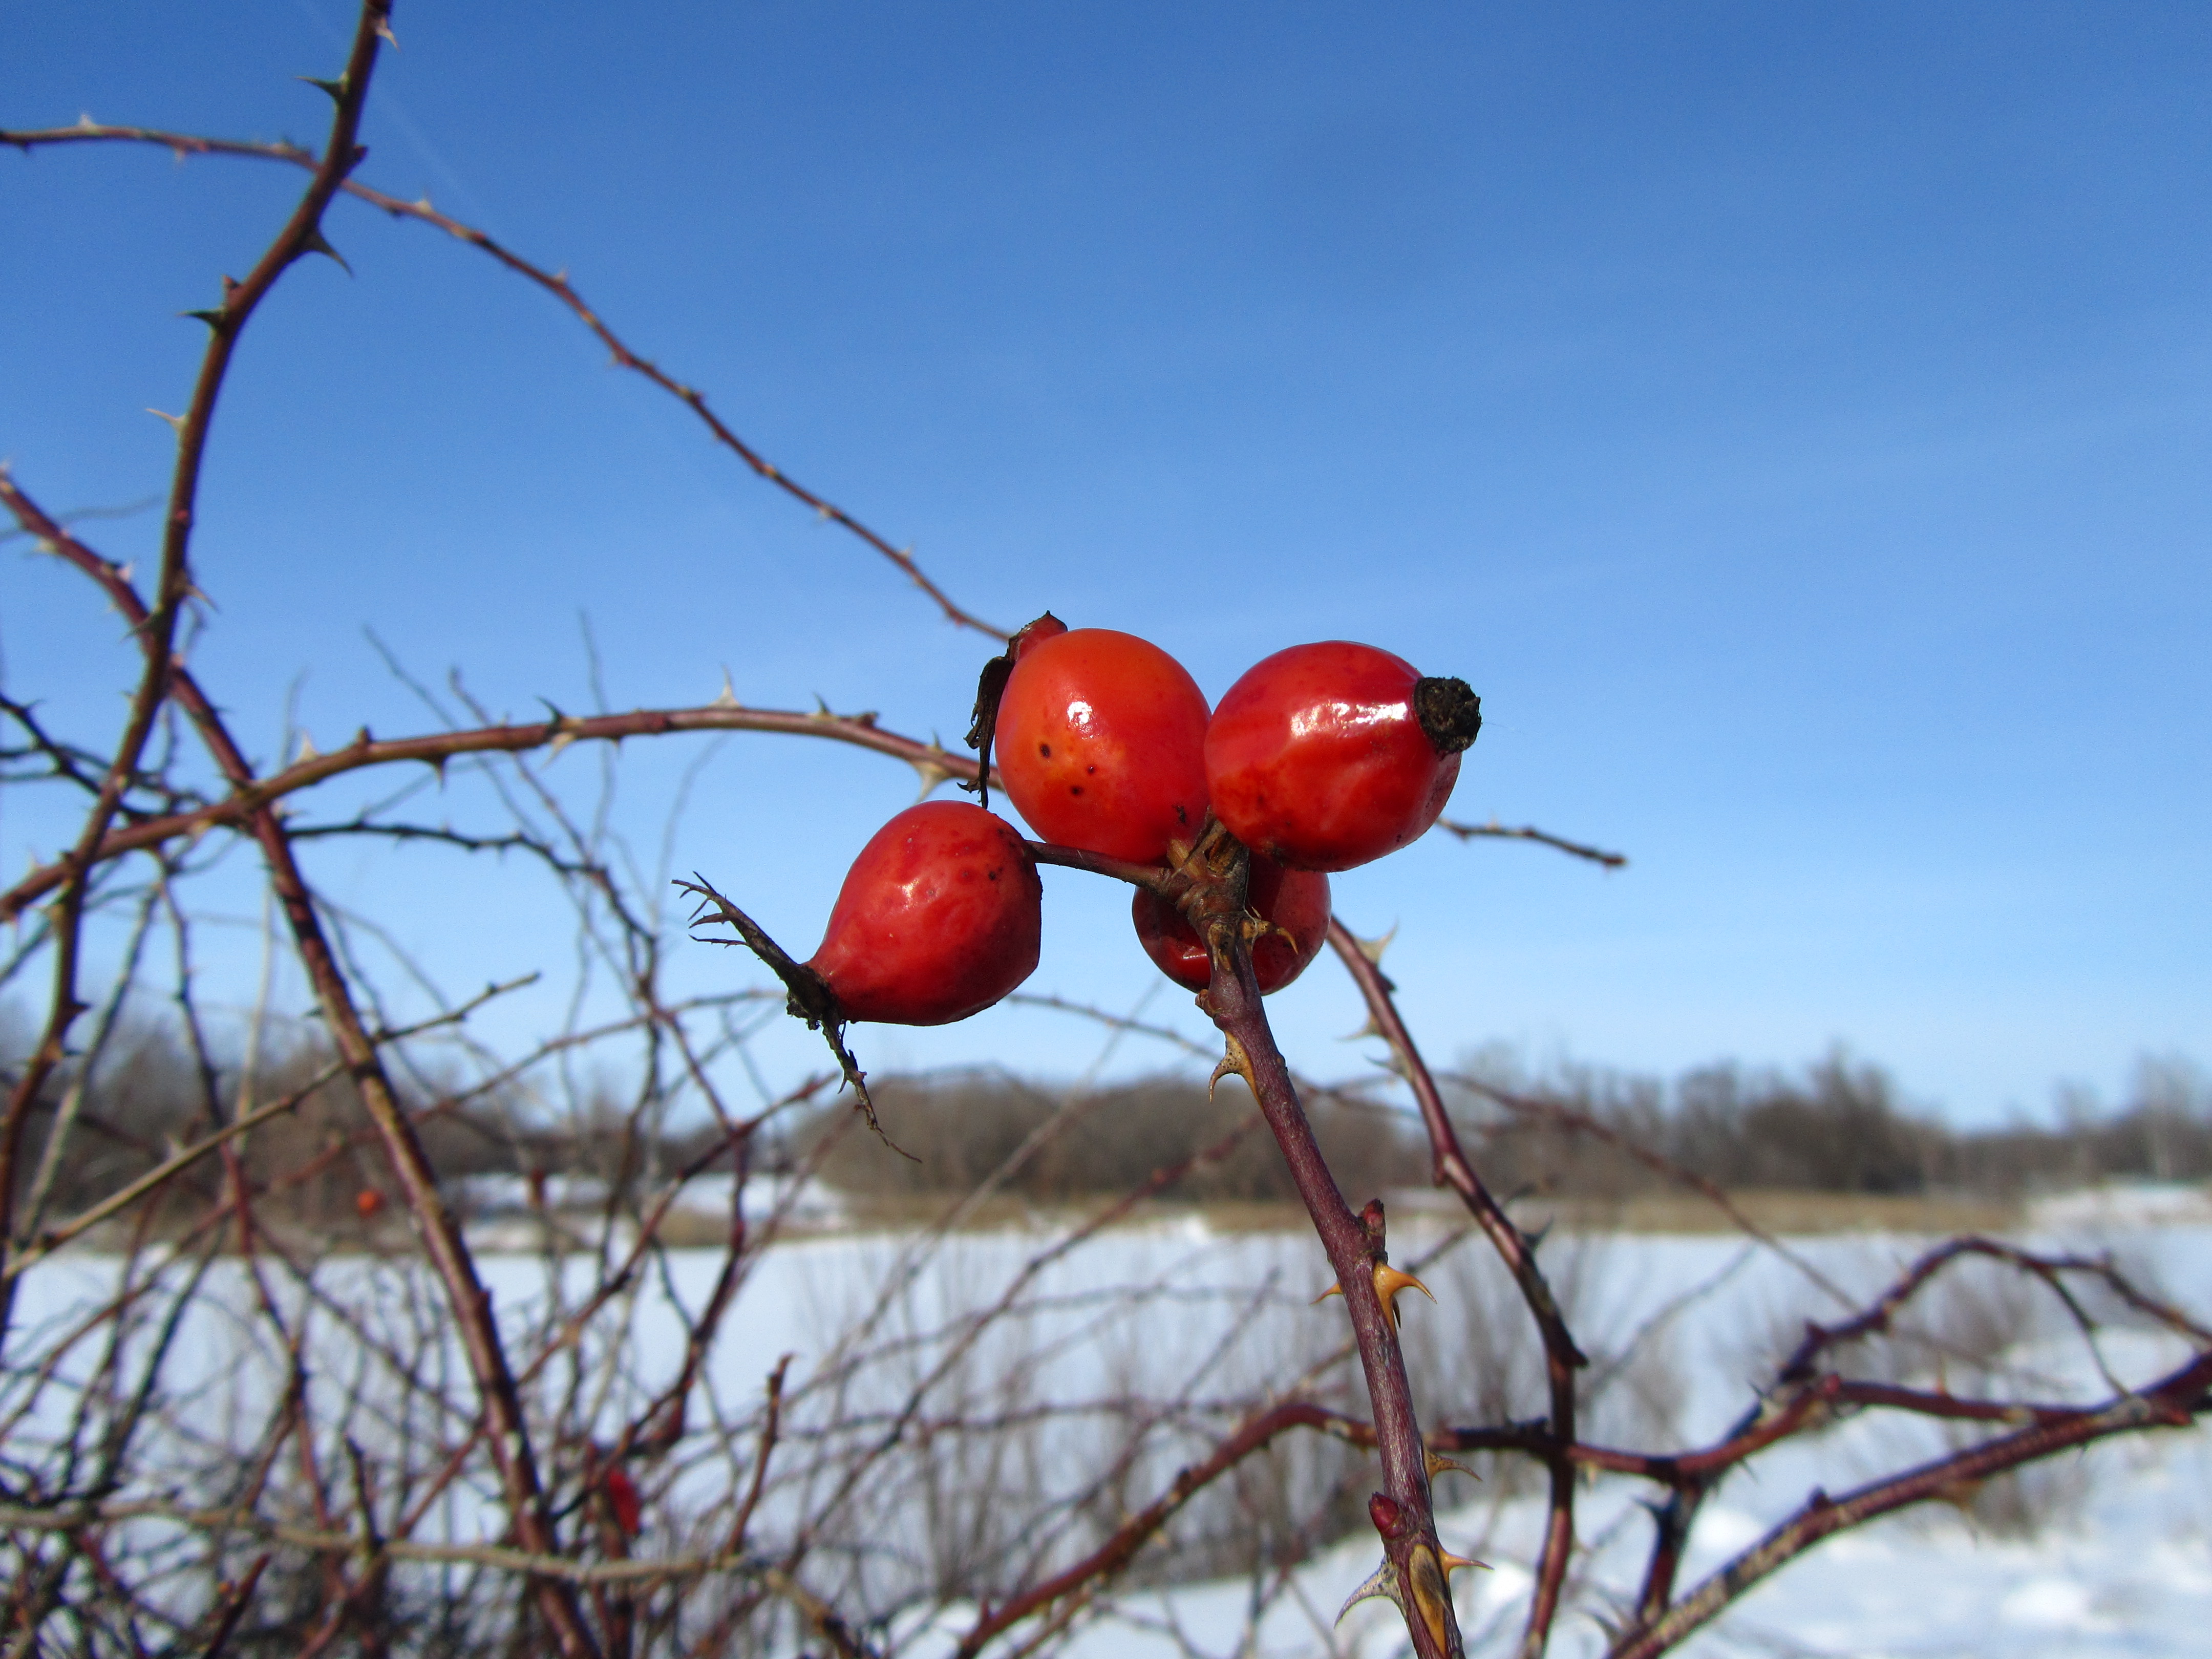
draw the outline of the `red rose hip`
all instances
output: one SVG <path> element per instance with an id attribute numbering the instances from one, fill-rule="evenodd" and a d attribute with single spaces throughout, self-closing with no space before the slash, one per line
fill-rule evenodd
<path id="1" fill-rule="evenodd" d="M 1287 870 L 1270 859 L 1255 854 L 1250 859 L 1247 907 L 1273 927 L 1252 940 L 1249 947 L 1258 988 L 1264 996 L 1292 981 L 1317 955 L 1326 939 L 1331 911 L 1328 878 L 1316 872 Z M 1193 991 L 1203 991 L 1211 983 L 1211 962 L 1202 939 L 1179 908 L 1148 890 L 1138 888 L 1133 907 L 1133 920 L 1142 947 L 1167 976 Z"/>
<path id="2" fill-rule="evenodd" d="M 1012 826 L 978 805 L 956 801 L 926 802 L 897 814 L 869 841 L 849 870 L 830 915 L 822 945 L 808 964 L 834 991 L 845 1018 L 852 1020 L 919 1025 L 943 1024 L 969 1017 L 1000 1001 L 1027 978 L 1038 963 L 1041 933 L 1041 884 L 1028 849 Z"/>
<path id="3" fill-rule="evenodd" d="M 1207 788 L 1213 812 L 1249 848 L 1294 869 L 1340 872 L 1377 859 L 1424 834 L 1440 815 L 1458 774 L 1461 753 L 1473 742 L 1480 724 L 1479 700 L 1463 681 L 1424 677 L 1403 659 L 1375 647 L 1343 641 L 1291 647 L 1255 665 L 1224 696 L 1208 726 L 1204 745 Z"/>
<path id="4" fill-rule="evenodd" d="M 1204 745 L 1208 714 L 1204 695 L 1176 659 L 1147 641 L 1115 629 L 1081 629 L 1020 640 L 999 702 L 993 748 L 1006 793 L 1037 836 L 1054 842 L 1139 863 L 1164 859 L 1170 841 L 1195 841 L 1206 816 Z"/>

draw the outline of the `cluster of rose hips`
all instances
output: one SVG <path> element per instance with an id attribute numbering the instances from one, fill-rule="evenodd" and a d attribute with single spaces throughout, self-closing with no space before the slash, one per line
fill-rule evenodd
<path id="1" fill-rule="evenodd" d="M 1189 673 L 1157 645 L 1115 629 L 1067 628 L 1048 614 L 1022 629 L 986 672 L 973 733 L 987 778 L 994 750 L 1005 792 L 1030 826 L 1048 842 L 1166 874 L 1188 860 L 1214 819 L 1249 850 L 1245 932 L 1261 992 L 1288 985 L 1321 950 L 1331 915 L 1328 873 L 1369 863 L 1421 836 L 1439 817 L 1480 723 L 1478 699 L 1463 681 L 1423 677 L 1396 655 L 1345 641 L 1291 647 L 1254 665 L 1212 710 Z M 1039 960 L 1042 890 L 1030 848 L 1011 825 L 980 805 L 935 800 L 901 811 L 872 838 L 849 870 L 809 969 L 830 988 L 842 1019 L 928 1026 L 960 1020 L 998 1002 L 1025 981 Z M 1212 980 L 1208 948 L 1181 908 L 1152 885 L 1137 886 L 1133 918 L 1140 945 L 1170 979 L 1201 993 Z"/>

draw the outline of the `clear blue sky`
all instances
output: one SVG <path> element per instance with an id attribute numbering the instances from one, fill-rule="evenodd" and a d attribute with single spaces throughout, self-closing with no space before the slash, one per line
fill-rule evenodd
<path id="1" fill-rule="evenodd" d="M 884 529 L 975 611 L 1012 623 L 1040 611 L 1150 635 L 1217 696 L 1251 660 L 1297 640 L 1363 638 L 1475 684 L 1488 718 L 1451 810 L 1618 845 L 1634 863 L 1610 877 L 1536 848 L 1434 841 L 1338 881 L 1338 909 L 1364 933 L 1401 927 L 1389 963 L 1440 1058 L 1486 1042 L 1666 1072 L 1719 1055 L 1795 1063 L 1840 1039 L 1962 1120 L 2042 1107 L 2062 1077 L 2116 1092 L 2139 1051 L 2212 1055 L 2212 617 L 2206 439 L 2212 434 L 2212 14 L 2193 5 L 1480 6 L 401 5 L 367 119 L 364 181 L 455 211 L 552 267 L 786 470 Z M 957 741 L 981 654 L 877 557 L 752 478 L 540 296 L 450 239 L 341 204 L 328 223 L 354 274 L 322 261 L 292 272 L 249 335 L 220 415 L 198 545 L 199 581 L 219 605 L 198 665 L 268 758 L 290 682 L 319 741 L 428 723 L 362 638 L 371 627 L 428 678 L 458 664 L 496 709 L 589 702 L 579 614 L 590 617 L 615 707 L 704 702 L 728 671 L 748 702 L 879 709 L 887 726 Z M 289 169 L 93 147 L 0 155 L 0 453 L 51 506 L 121 506 L 162 489 L 171 438 L 144 407 L 181 408 L 219 273 L 248 265 L 300 187 Z M 328 106 L 292 76 L 335 72 L 349 17 L 333 0 L 222 7 L 16 3 L 0 56 L 0 125 L 99 119 L 316 143 Z M 809 949 L 850 852 L 912 793 L 905 769 L 859 754 L 742 737 L 707 762 L 674 849 Z M 570 947 L 519 879 L 434 856 L 327 850 L 314 870 L 340 896 L 376 910 L 462 989 Z M 117 720 L 128 647 L 81 584 L 14 542 L 0 550 L 6 685 L 103 739 Z M 1152 983 L 1115 893 L 1055 872 L 1038 988 L 1132 1006 Z M 995 1013 L 934 1034 L 861 1033 L 873 1066 L 1000 1059 L 1026 1071 L 1079 1070 L 1094 1039 L 1035 1016 Z M 1358 1064 L 1349 990 L 1325 969 L 1279 999 L 1295 1060 L 1331 1073 Z M 685 761 L 630 745 L 623 787 L 646 860 Z M 0 805 L 0 851 L 13 869 L 60 832 L 25 801 Z M 149 514 L 86 527 L 118 557 L 152 547 Z M 1164 987 L 1147 1012 L 1200 1025 Z"/>

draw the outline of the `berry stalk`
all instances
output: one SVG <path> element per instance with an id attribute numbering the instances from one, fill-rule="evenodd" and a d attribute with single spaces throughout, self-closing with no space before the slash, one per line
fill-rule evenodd
<path id="1" fill-rule="evenodd" d="M 1384 1487 L 1372 1510 L 1387 1558 L 1376 1589 L 1400 1605 L 1419 1659 L 1462 1659 L 1462 1642 L 1445 1586 L 1445 1564 L 1453 1560 L 1437 1539 L 1429 1482 L 1429 1455 L 1419 1427 L 1395 1320 L 1377 1288 L 1376 1270 L 1386 1263 L 1381 1205 L 1370 1206 L 1368 1220 L 1352 1212 L 1322 1152 L 1266 1017 L 1247 942 L 1240 926 L 1248 854 L 1218 825 L 1192 857 L 1206 860 L 1217 879 L 1200 882 L 1185 897 L 1186 912 L 1207 943 L 1212 963 L 1212 983 L 1198 1001 L 1227 1040 L 1222 1071 L 1235 1071 L 1247 1081 L 1280 1148 L 1343 1293 L 1366 1378 Z"/>

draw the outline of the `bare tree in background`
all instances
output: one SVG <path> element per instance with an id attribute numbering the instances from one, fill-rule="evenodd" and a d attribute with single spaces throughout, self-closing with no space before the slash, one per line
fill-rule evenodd
<path id="1" fill-rule="evenodd" d="M 1172 1566 L 1249 1575 L 1255 1607 L 1289 1593 L 1292 1567 L 1346 1533 L 1371 1527 L 1379 1565 L 1359 1591 L 1394 1601 L 1422 1659 L 1464 1651 L 1431 1489 L 1474 1454 L 1532 1470 L 1548 1516 L 1508 1645 L 1540 1654 L 1576 1597 L 1604 1617 L 1623 1658 L 1665 1651 L 1822 1538 L 2108 1437 L 2191 1425 L 2212 1385 L 2212 1334 L 2108 1263 L 1963 1237 L 1934 1249 L 1869 1302 L 1798 1266 L 1819 1308 L 1718 1441 L 1656 1451 L 1595 1441 L 1584 1426 L 1626 1379 L 1635 1331 L 1597 1342 L 1480 1173 L 1370 951 L 1340 920 L 1331 943 L 1394 1058 L 1398 1094 L 1293 1079 L 1269 1032 L 1239 933 L 1222 921 L 1206 1009 L 1254 1102 L 1214 1142 L 976 1279 L 963 1299 L 942 1293 L 961 1225 L 1085 1111 L 1073 1095 L 930 1227 L 888 1240 L 810 1365 L 764 1353 L 738 1392 L 714 1361 L 747 1340 L 732 1312 L 788 1218 L 747 1212 L 748 1176 L 790 1120 L 829 1098 L 835 1073 L 741 1097 L 726 1084 L 781 993 L 677 994 L 665 964 L 687 941 L 659 883 L 632 870 L 593 805 L 554 787 L 544 763 L 568 746 L 742 730 L 837 742 L 914 765 L 928 783 L 977 778 L 975 763 L 856 715 L 709 705 L 501 723 L 456 690 L 435 730 L 355 741 L 258 771 L 179 647 L 222 575 L 192 556 L 201 474 L 237 342 L 295 262 L 331 251 L 325 225 L 343 198 L 447 233 L 541 289 L 630 369 L 685 404 L 738 462 L 887 558 L 951 623 L 999 638 L 892 544 L 751 450 L 696 391 L 635 354 L 566 281 L 471 227 L 358 180 L 358 125 L 388 27 L 386 0 L 368 0 L 329 94 L 333 120 L 319 150 L 96 125 L 0 134 L 0 145 L 137 144 L 297 168 L 305 188 L 253 268 L 201 317 L 209 343 L 179 416 L 156 569 L 123 568 L 42 504 L 36 479 L 0 478 L 14 523 L 126 619 L 142 659 L 119 729 L 94 735 L 52 730 L 29 696 L 5 700 L 7 787 L 67 794 L 82 812 L 69 846 L 0 893 L 13 933 L 0 987 L 46 984 L 43 1008 L 11 1059 L 0 1141 L 0 1641 L 9 1653 L 534 1653 L 886 1652 L 924 1628 L 964 1655 L 1044 1650 Z M 303 873 L 301 847 L 337 837 L 526 858 L 577 919 L 584 969 L 622 1001 L 507 1053 L 477 1035 L 502 985 L 404 1022 L 384 981 L 405 974 L 375 915 L 335 906 Z M 1150 1196 L 1266 1132 L 1285 1162 L 1342 1291 L 1345 1322 L 1308 1310 L 1309 1284 L 1195 1295 L 1166 1275 L 1065 1297 L 1054 1276 Z M 1310 1127 L 1308 1104 L 1401 1114 L 1409 1097 L 1462 1233 L 1502 1266 L 1511 1303 L 1476 1304 L 1454 1275 L 1426 1330 L 1399 1328 L 1385 1211 L 1348 1202 Z M 1944 1287 L 1990 1269 L 2063 1310 L 2087 1344 L 2114 1317 L 2166 1332 L 2180 1352 L 2166 1372 L 2069 1401 L 2026 1398 L 1990 1366 L 1962 1394 L 1947 1382 Z M 1948 1451 L 1804 1504 L 1711 1577 L 1677 1582 L 1704 1502 L 1768 1448 L 1872 1411 L 1933 1419 L 1954 1431 Z M 241 844 L 260 862 L 270 928 L 313 988 L 313 1021 L 287 1024 L 261 988 L 208 984 L 195 893 Z M 1655 1516 L 1643 1583 L 1626 1606 L 1577 1578 L 1577 1494 L 1592 1471 L 1647 1482 Z M 340 781 L 425 763 L 470 777 L 506 821 L 468 832 L 409 817 L 404 802 L 319 819 Z M 470 1170 L 520 1172 L 521 1216 L 541 1249 L 532 1297 L 499 1304 L 458 1198 Z M 1166 1302 L 1217 1334 L 1177 1376 L 1147 1367 L 1142 1322 Z M 1060 1349 L 1069 1330 L 1124 1361 L 1097 1395 L 1071 1392 Z M 166 1042 L 187 1086 L 128 1104 L 134 1052 Z M 1606 863 L 1618 857 L 1531 829 L 1460 825 L 1455 833 L 1533 840 Z M 1562 1133 L 1622 1139 L 1617 1129 L 1544 1102 L 1520 1103 Z M 684 1194 L 711 1173 L 726 1199 L 710 1243 Z M 1728 1194 L 1632 1143 L 1629 1154 L 1727 1209 Z M 1037 857 L 1127 880 L 1160 878 L 1042 845 Z M 1930 1309 L 1906 1363 L 1861 1363 Z M 1220 890 L 1241 903 L 1242 850 L 1217 837 Z M 802 1162 L 775 1190 L 796 1206 L 811 1170 Z M 218 1002 L 253 1011 L 237 1030 L 210 1014 Z M 1789 1248 L 1738 1216 L 1759 1249 Z"/>

